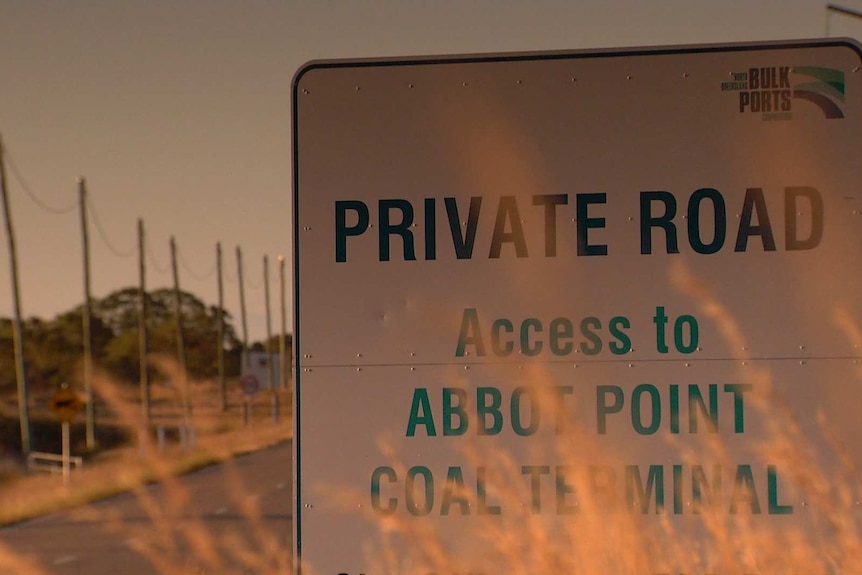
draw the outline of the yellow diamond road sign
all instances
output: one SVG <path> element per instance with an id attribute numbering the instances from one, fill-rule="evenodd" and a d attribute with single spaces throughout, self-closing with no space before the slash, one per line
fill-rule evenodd
<path id="1" fill-rule="evenodd" d="M 85 404 L 72 389 L 66 388 L 62 388 L 55 393 L 50 402 L 50 407 L 59 421 L 63 423 L 69 423 L 73 421 L 79 412 L 83 409 Z"/>

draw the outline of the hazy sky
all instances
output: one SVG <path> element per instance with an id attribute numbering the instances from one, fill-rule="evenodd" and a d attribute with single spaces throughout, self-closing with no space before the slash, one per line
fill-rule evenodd
<path id="1" fill-rule="evenodd" d="M 180 284 L 210 304 L 216 304 L 215 243 L 221 241 L 225 254 L 225 304 L 240 326 L 235 247 L 243 247 L 251 340 L 265 337 L 262 257 L 269 254 L 274 334 L 279 327 L 278 254 L 287 256 L 287 286 L 291 281 L 291 189 L 290 98 L 293 73 L 311 59 L 641 46 L 824 37 L 827 24 L 826 2 L 811 0 L 637 1 L 633 0 L 406 2 L 178 1 L 0 0 L 0 132 L 7 148 L 9 190 L 19 257 L 23 315 L 49 319 L 83 301 L 80 217 L 76 207 L 78 175 L 84 176 L 99 225 L 90 217 L 93 296 L 138 283 L 136 224 L 143 217 L 148 238 L 148 288 L 171 286 L 169 236 L 175 236 L 181 255 Z M 0 316 L 12 316 L 9 254 L 4 229 L 0 246 Z M 862 38 L 862 20 L 836 15 L 829 17 L 831 35 Z M 836 4 L 862 11 L 862 0 L 845 0 Z M 15 170 L 42 205 L 29 198 Z"/>

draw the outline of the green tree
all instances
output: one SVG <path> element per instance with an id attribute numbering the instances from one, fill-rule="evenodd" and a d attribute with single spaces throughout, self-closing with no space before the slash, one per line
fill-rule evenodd
<path id="1" fill-rule="evenodd" d="M 111 327 L 115 337 L 105 347 L 104 366 L 113 375 L 126 381 L 135 382 L 139 378 L 138 291 L 134 288 L 126 288 L 112 293 L 100 301 L 97 312 L 104 323 Z M 185 351 L 189 376 L 196 379 L 212 377 L 217 374 L 218 332 L 218 310 L 216 306 L 207 306 L 199 298 L 187 292 L 180 292 L 180 303 Z M 147 328 L 149 353 L 176 356 L 177 352 L 177 325 L 175 315 L 175 290 L 164 288 L 147 293 Z M 225 326 L 224 339 L 221 343 L 226 353 L 226 366 L 229 375 L 238 374 L 240 345 L 227 312 L 223 312 Z M 161 376 L 153 371 L 152 376 Z"/>
<path id="2" fill-rule="evenodd" d="M 59 387 L 63 383 L 71 382 L 78 378 L 79 365 L 83 360 L 83 306 L 79 306 L 61 314 L 49 322 L 34 318 L 29 319 L 25 324 L 24 330 L 25 356 L 27 360 L 28 384 L 32 384 L 34 390 Z M 103 350 L 113 336 L 112 332 L 97 316 L 93 316 L 90 321 L 91 347 L 94 362 L 98 364 L 103 356 Z"/>
<path id="3" fill-rule="evenodd" d="M 45 389 L 76 380 L 79 376 L 83 353 L 82 305 L 47 321 L 33 317 L 23 323 L 25 366 L 28 384 L 33 390 Z M 139 382 L 139 293 L 137 288 L 123 288 L 92 302 L 91 335 L 94 362 L 119 381 Z M 217 373 L 217 352 L 220 343 L 226 353 L 226 371 L 229 376 L 238 375 L 241 349 L 228 313 L 224 312 L 224 340 L 217 343 L 218 325 L 217 307 L 205 305 L 199 298 L 187 292 L 181 292 L 181 312 L 189 376 L 195 379 L 214 377 Z M 147 328 L 149 353 L 176 357 L 177 338 L 173 289 L 158 289 L 147 294 Z M 14 390 L 16 385 L 12 320 L 0 317 L 0 390 Z M 161 376 L 151 364 L 150 379 Z"/>

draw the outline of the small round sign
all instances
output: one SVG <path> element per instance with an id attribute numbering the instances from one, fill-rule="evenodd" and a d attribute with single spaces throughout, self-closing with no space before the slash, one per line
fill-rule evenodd
<path id="1" fill-rule="evenodd" d="M 50 406 L 56 417 L 62 423 L 71 423 L 76 417 L 79 412 L 83 409 L 85 404 L 71 388 L 63 387 L 54 394 L 50 401 Z"/>
<path id="2" fill-rule="evenodd" d="M 244 394 L 250 396 L 256 394 L 260 388 L 260 384 L 258 379 L 256 375 L 250 373 L 242 376 L 240 381 L 240 385 Z"/>

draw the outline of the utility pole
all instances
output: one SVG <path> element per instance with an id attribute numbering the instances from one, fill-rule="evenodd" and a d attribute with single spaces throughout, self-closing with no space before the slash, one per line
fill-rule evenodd
<path id="1" fill-rule="evenodd" d="M 225 331 L 223 309 L 224 308 L 223 285 L 222 252 L 220 241 L 216 246 L 217 270 L 218 303 L 217 312 L 217 327 L 218 331 L 217 340 L 217 355 L 218 375 L 220 398 L 220 407 L 223 412 L 227 410 L 227 395 L 225 373 L 224 348 L 224 343 Z"/>
<path id="2" fill-rule="evenodd" d="M 141 393 L 142 411 L 145 426 L 149 426 L 150 416 L 150 391 L 148 379 L 148 371 L 147 320 L 147 302 L 145 258 L 145 236 L 143 219 L 138 218 L 139 284 L 138 318 L 139 330 L 139 373 Z"/>
<path id="3" fill-rule="evenodd" d="M 183 331 L 181 293 L 177 266 L 176 243 L 172 235 L 170 241 L 171 261 L 174 287 L 175 303 L 175 313 L 179 368 L 181 380 L 180 384 L 182 403 L 184 433 L 186 438 L 190 430 L 190 409 L 188 389 L 188 380 Z"/>
<path id="4" fill-rule="evenodd" d="M 268 256 L 264 255 L 263 260 L 266 325 L 266 338 L 265 349 L 267 360 L 267 374 L 269 387 L 272 399 L 272 415 L 274 423 L 279 421 L 279 399 L 275 384 L 273 354 L 271 348 L 272 339 L 271 326 L 271 309 L 270 302 L 269 273 Z"/>
<path id="5" fill-rule="evenodd" d="M 286 304 L 285 281 L 285 261 L 284 256 L 279 255 L 278 259 L 279 263 L 279 281 L 280 303 L 280 318 L 279 353 L 279 376 L 279 387 L 282 391 L 287 389 L 287 374 L 289 367 L 289 363 L 286 357 Z"/>
<path id="6" fill-rule="evenodd" d="M 10 259 L 14 314 L 13 321 L 13 334 L 16 378 L 17 382 L 21 442 L 22 454 L 26 457 L 32 452 L 31 437 L 31 431 L 28 406 L 28 393 L 24 361 L 23 336 L 21 321 L 20 291 L 16 249 L 7 186 L 5 164 L 5 154 L 1 136 L 0 139 L 0 192 L 2 196 Z"/>
<path id="7" fill-rule="evenodd" d="M 250 358 L 248 352 L 248 337 L 247 320 L 245 299 L 244 286 L 243 265 L 241 248 L 237 245 L 236 250 L 238 273 L 238 279 L 240 300 L 241 318 L 243 342 L 242 353 L 243 357 L 244 369 L 248 368 L 250 364 Z"/>
<path id="8" fill-rule="evenodd" d="M 829 2 L 826 6 L 826 37 L 831 36 L 831 16 L 833 13 L 852 18 L 858 18 L 862 19 L 862 11 L 853 9 L 835 4 Z"/>
<path id="9" fill-rule="evenodd" d="M 95 413 L 94 396 L 92 386 L 92 356 L 91 333 L 91 284 L 89 242 L 85 177 L 81 176 L 77 179 L 79 190 L 80 213 L 82 237 L 84 299 L 82 310 L 83 351 L 84 353 L 83 372 L 85 399 L 86 425 L 86 446 L 88 450 L 94 450 L 96 445 L 95 434 Z"/>
<path id="10" fill-rule="evenodd" d="M 270 300 L 268 256 L 264 255 L 263 260 L 264 284 L 265 307 L 266 319 L 266 341 L 265 350 L 267 355 L 268 377 L 269 388 L 274 391 L 275 389 L 274 366 L 272 361 L 272 351 L 270 348 L 272 338 L 271 327 L 271 311 Z"/>

